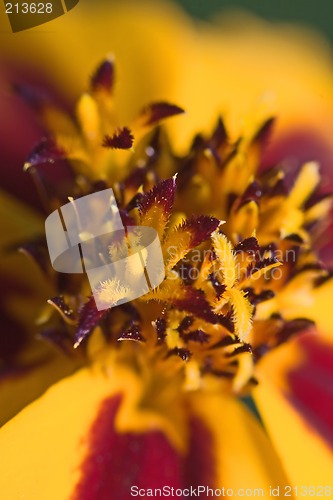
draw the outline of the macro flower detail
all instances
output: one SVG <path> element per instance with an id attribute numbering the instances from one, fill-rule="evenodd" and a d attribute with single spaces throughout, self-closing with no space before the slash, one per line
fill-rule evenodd
<path id="1" fill-rule="evenodd" d="M 13 499 L 22 491 L 29 498 L 45 498 L 52 470 L 62 471 L 57 487 L 57 498 L 90 499 L 128 498 L 132 484 L 147 488 L 168 484 L 182 488 L 203 483 L 215 488 L 237 484 L 248 486 L 288 485 L 288 473 L 258 420 L 240 401 L 253 402 L 257 389 L 266 377 L 260 366 L 279 348 L 292 344 L 305 330 L 324 325 L 332 285 L 331 272 L 318 257 L 316 243 L 328 224 L 332 197 L 320 190 L 320 170 L 317 162 L 306 162 L 300 169 L 289 171 L 278 164 L 263 170 L 260 162 L 275 121 L 270 117 L 238 139 L 231 139 L 221 117 L 210 134 L 197 134 L 185 154 L 176 153 L 163 125 L 164 119 L 182 120 L 183 108 L 165 101 L 149 103 L 130 124 L 118 124 L 114 108 L 115 62 L 110 57 L 98 66 L 72 114 L 44 98 L 35 106 L 49 132 L 32 151 L 23 168 L 33 176 L 48 214 L 68 202 L 112 187 L 123 224 L 127 227 L 126 242 L 140 244 L 140 235 L 129 231 L 134 226 L 152 227 L 158 234 L 163 254 L 165 278 L 158 287 L 130 302 L 98 311 L 86 275 L 58 275 L 45 260 L 45 245 L 41 234 L 22 244 L 23 252 L 39 267 L 52 291 L 37 320 L 40 337 L 65 353 L 72 362 L 75 373 L 54 385 L 41 397 L 8 422 L 0 432 L 4 473 L 0 486 Z M 11 475 L 16 463 L 10 448 L 21 440 L 37 448 L 33 471 L 11 490 Z M 116 279 L 104 279 L 95 291 L 102 302 L 115 305 L 131 292 Z M 122 243 L 101 237 L 98 250 L 107 264 L 120 252 Z M 253 459 L 246 461 L 238 444 L 233 444 L 232 434 L 236 434 Z M 125 270 L 136 280 L 137 268 L 134 264 Z M 45 470 L 38 470 L 48 454 L 52 454 Z M 26 458 L 18 457 L 20 471 L 26 466 Z"/>

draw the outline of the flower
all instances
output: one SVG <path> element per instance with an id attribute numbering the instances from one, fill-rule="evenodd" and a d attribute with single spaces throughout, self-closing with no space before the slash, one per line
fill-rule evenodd
<path id="1" fill-rule="evenodd" d="M 253 121 L 239 138 L 232 135 L 220 117 L 211 131 L 197 134 L 185 152 L 174 139 L 159 122 L 182 122 L 183 109 L 166 99 L 145 103 L 138 115 L 125 120 L 115 113 L 115 60 L 107 58 L 97 68 L 76 105 L 76 117 L 36 92 L 33 101 L 48 133 L 30 152 L 24 168 L 33 175 L 49 213 L 71 199 L 113 187 L 124 226 L 153 226 L 161 240 L 166 277 L 159 287 L 131 303 L 98 311 L 85 276 L 58 276 L 44 258 L 38 217 L 30 213 L 28 233 L 35 227 L 35 237 L 21 247 L 45 274 L 36 284 L 36 303 L 42 304 L 42 295 L 48 293 L 49 301 L 37 319 L 41 336 L 70 356 L 66 370 L 76 372 L 52 386 L 46 393 L 8 422 L 0 432 L 2 463 L 1 491 L 8 497 L 49 498 L 51 485 L 53 498 L 130 498 L 131 486 L 145 490 L 167 486 L 181 489 L 206 485 L 212 488 L 261 489 L 267 496 L 270 487 L 285 489 L 300 485 L 330 488 L 331 463 L 330 444 L 331 421 L 328 412 L 318 407 L 323 394 L 327 395 L 332 324 L 329 309 L 332 284 L 331 274 L 319 258 L 316 244 L 327 227 L 332 198 L 320 192 L 320 166 L 313 160 L 289 171 L 278 164 L 262 171 L 260 167 L 265 147 L 273 133 L 274 121 L 268 114 L 262 122 Z M 130 292 L 115 280 L 100 281 L 99 295 L 111 307 Z M 106 237 L 100 250 L 104 260 L 113 259 L 113 240 Z M 241 399 L 253 407 L 254 399 L 267 427 L 269 436 Z M 298 451 L 303 441 L 320 464 L 320 469 Z M 45 373 L 59 380 L 65 373 L 56 373 L 46 358 Z M 310 383 L 315 395 L 310 398 L 303 387 Z M 30 287 L 37 274 L 27 270 Z M 322 337 L 311 334 L 315 322 Z M 15 207 L 7 211 L 14 216 L 19 213 Z M 325 360 L 319 373 L 317 360 Z M 47 284 L 45 292 L 40 289 L 40 281 Z"/>

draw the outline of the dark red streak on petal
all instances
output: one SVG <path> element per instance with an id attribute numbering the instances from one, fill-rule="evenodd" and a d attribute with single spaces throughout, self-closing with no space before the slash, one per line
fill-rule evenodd
<path id="1" fill-rule="evenodd" d="M 165 102 L 156 102 L 147 106 L 141 113 L 145 120 L 145 125 L 148 126 L 153 125 L 164 119 L 180 114 L 184 114 L 184 110 L 178 106 Z"/>
<path id="2" fill-rule="evenodd" d="M 308 161 L 318 161 L 321 167 L 321 173 L 323 177 L 322 187 L 326 192 L 331 190 L 333 186 L 332 165 L 332 145 L 323 139 L 316 130 L 298 128 L 298 130 L 294 130 L 281 134 L 273 133 L 273 138 L 266 150 L 261 162 L 262 169 L 266 169 L 268 166 L 278 164 L 282 161 L 287 165 L 294 168 Z"/>
<path id="3" fill-rule="evenodd" d="M 204 294 L 203 290 L 197 290 L 191 287 L 186 287 L 186 294 L 185 298 L 175 300 L 174 303 L 175 306 L 180 309 L 196 315 L 201 318 L 210 323 L 215 324 L 218 322 L 218 317 L 213 311 Z"/>
<path id="4" fill-rule="evenodd" d="M 305 351 L 307 359 L 301 366 L 289 373 L 288 377 L 288 381 L 292 391 L 290 398 L 291 403 L 299 410 L 302 415 L 309 423 L 327 442 L 333 448 L 333 346 L 323 342 L 316 336 L 312 334 L 305 334 L 299 340 L 301 348 Z"/>
<path id="5" fill-rule="evenodd" d="M 134 141 L 134 137 L 128 127 L 124 127 L 115 132 L 112 136 L 106 135 L 104 138 L 102 145 L 103 147 L 113 149 L 130 149 L 132 146 Z"/>
<path id="6" fill-rule="evenodd" d="M 214 444 L 212 436 L 208 429 L 204 425 L 202 421 L 198 418 L 192 418 L 190 423 L 191 437 L 188 455 L 184 465 L 184 481 L 185 487 L 190 488 L 191 486 L 195 488 L 202 484 L 211 487 L 216 484 L 216 464 L 214 454 Z M 209 498 L 209 496 L 201 495 L 200 498 Z"/>
<path id="7" fill-rule="evenodd" d="M 144 215 L 155 205 L 159 205 L 162 206 L 165 214 L 169 215 L 171 211 L 173 206 L 176 188 L 176 183 L 174 178 L 169 178 L 159 183 L 152 188 L 149 192 L 145 193 L 138 203 L 139 209 L 141 214 Z"/>
<path id="8" fill-rule="evenodd" d="M 190 424 L 190 444 L 187 456 L 183 457 L 174 449 L 164 434 L 159 431 L 153 431 L 141 434 L 131 433 L 117 433 L 114 428 L 115 419 L 121 400 L 121 396 L 115 396 L 103 402 L 98 416 L 93 425 L 89 436 L 90 450 L 81 467 L 81 478 L 72 496 L 72 500 L 127 500 L 131 498 L 131 485 L 144 490 L 167 487 L 173 488 L 183 488 L 205 484 L 211 487 L 214 483 L 214 465 L 212 441 L 211 435 L 200 420 L 192 420 Z"/>
<path id="9" fill-rule="evenodd" d="M 93 295 L 82 307 L 79 314 L 79 319 L 76 331 L 75 338 L 75 346 L 77 347 L 91 332 L 99 323 L 102 319 L 108 312 L 108 310 L 98 310 L 96 307 L 96 303 Z"/>
<path id="10" fill-rule="evenodd" d="M 252 142 L 258 144 L 262 147 L 266 147 L 267 143 L 271 141 L 273 130 L 276 120 L 274 117 L 271 117 L 266 120 L 261 127 L 257 132 Z"/>
<path id="11" fill-rule="evenodd" d="M 44 138 L 37 144 L 29 155 L 26 163 L 29 166 L 38 166 L 42 164 L 49 163 L 55 163 L 55 161 L 65 159 L 67 154 L 66 151 L 59 147 L 56 142 L 52 137 L 47 137 L 49 138 Z"/>
<path id="12" fill-rule="evenodd" d="M 198 245 L 209 238 L 213 232 L 217 229 L 220 224 L 220 220 L 213 217 L 201 215 L 202 216 L 193 216 L 188 219 L 183 223 L 181 225 L 179 229 L 185 232 L 189 232 L 191 235 L 191 239 L 190 246 L 193 247 Z"/>
<path id="13" fill-rule="evenodd" d="M 141 332 L 140 326 L 137 324 L 133 322 L 125 331 L 121 333 L 117 340 L 120 341 L 124 341 L 128 340 L 140 342 L 144 342 L 145 341 L 144 337 Z"/>
<path id="14" fill-rule="evenodd" d="M 91 87 L 92 91 L 96 91 L 103 90 L 108 92 L 112 91 L 114 85 L 115 75 L 115 70 L 114 65 L 112 60 L 104 60 L 98 67 L 93 75 L 91 79 Z"/>

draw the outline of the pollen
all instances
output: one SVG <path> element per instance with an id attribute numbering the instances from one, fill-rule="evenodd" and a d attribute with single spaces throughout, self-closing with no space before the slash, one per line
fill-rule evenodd
<path id="1" fill-rule="evenodd" d="M 116 304 L 120 300 L 125 298 L 129 293 L 130 289 L 121 285 L 119 280 L 115 279 L 108 279 L 100 282 L 100 287 L 95 289 L 95 293 L 97 294 L 99 302 L 103 303 L 110 307 Z"/>

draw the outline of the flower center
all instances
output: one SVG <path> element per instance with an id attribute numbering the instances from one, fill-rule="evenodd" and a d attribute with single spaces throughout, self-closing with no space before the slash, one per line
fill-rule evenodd
<path id="1" fill-rule="evenodd" d="M 25 168 L 33 173 L 52 208 L 61 206 L 69 197 L 78 198 L 112 186 L 124 226 L 149 226 L 157 231 L 161 244 L 165 268 L 165 279 L 157 288 L 130 303 L 114 306 L 130 292 L 116 280 L 101 280 L 97 293 L 108 309 L 98 311 L 93 298 L 84 301 L 89 289 L 85 276 L 65 279 L 53 274 L 56 296 L 49 301 L 51 312 L 55 307 L 61 315 L 57 317 L 49 311 L 45 328 L 55 327 L 59 336 L 75 345 L 77 351 L 95 360 L 99 339 L 103 338 L 103 349 L 113 351 L 122 359 L 145 358 L 148 365 L 171 368 L 186 391 L 219 383 L 228 391 L 244 394 L 256 384 L 255 365 L 266 353 L 313 324 L 313 308 L 317 291 L 331 276 L 318 259 L 315 241 L 324 229 L 331 202 L 329 197 L 317 194 L 320 179 L 318 165 L 313 162 L 305 164 L 296 172 L 287 172 L 278 167 L 259 173 L 261 153 L 273 122 L 270 118 L 259 130 L 236 141 L 230 140 L 221 119 L 210 137 L 197 136 L 185 157 L 175 156 L 164 130 L 156 126 L 161 120 L 182 112 L 181 108 L 167 103 L 154 103 L 146 107 L 134 123 L 119 128 L 115 122 L 113 87 L 113 63 L 106 61 L 98 69 L 92 79 L 90 90 L 80 98 L 77 109 L 79 125 L 61 110 L 55 111 L 53 105 L 43 103 L 44 116 L 51 117 L 50 134 L 30 155 Z M 50 163 L 54 169 L 66 166 L 66 175 L 50 194 Z M 106 242 L 102 254 L 112 258 L 112 245 Z M 135 269 L 129 269 L 134 282 L 136 277 Z"/>

